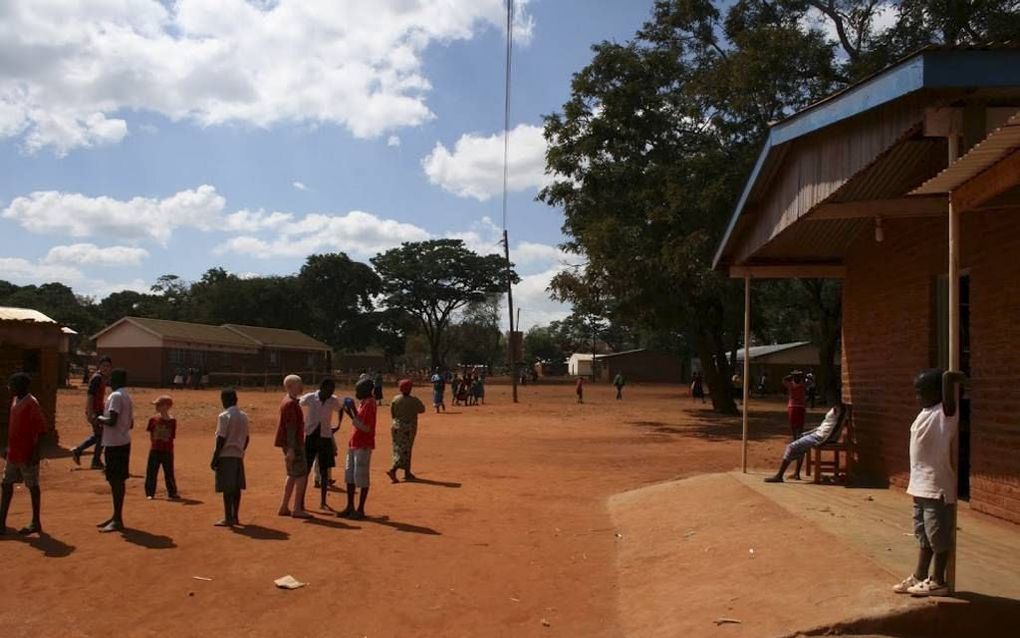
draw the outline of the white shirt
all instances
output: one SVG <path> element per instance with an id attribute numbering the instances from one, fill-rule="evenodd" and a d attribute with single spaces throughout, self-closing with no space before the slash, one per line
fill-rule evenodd
<path id="1" fill-rule="evenodd" d="M 114 425 L 104 425 L 102 433 L 102 446 L 109 447 L 127 445 L 131 443 L 130 431 L 134 424 L 133 417 L 133 402 L 124 387 L 111 393 L 106 399 L 104 409 L 104 416 L 109 417 L 112 412 L 116 412 L 118 416 L 117 421 Z"/>
<path id="2" fill-rule="evenodd" d="M 827 412 L 821 424 L 815 429 L 813 433 L 820 438 L 823 442 L 828 440 L 837 425 L 838 419 L 837 409 L 834 407 Z"/>
<path id="3" fill-rule="evenodd" d="M 334 412 L 339 413 L 342 407 L 340 400 L 333 394 L 323 402 L 320 400 L 318 392 L 310 392 L 300 398 L 299 403 L 304 410 L 305 436 L 312 435 L 318 427 L 320 438 L 329 439 L 333 438 L 332 425 L 332 416 Z"/>
<path id="4" fill-rule="evenodd" d="M 249 423 L 247 415 L 235 405 L 219 414 L 216 432 L 216 437 L 223 437 L 225 442 L 220 452 L 220 457 L 235 458 L 244 458 L 245 445 L 249 435 Z"/>
<path id="5" fill-rule="evenodd" d="M 944 498 L 945 502 L 950 504 L 956 502 L 957 492 L 957 475 L 952 462 L 953 443 L 958 433 L 958 416 L 946 417 L 941 403 L 931 407 L 922 409 L 911 426 L 909 450 L 910 456 L 910 476 L 907 492 L 911 496 L 934 499 Z"/>

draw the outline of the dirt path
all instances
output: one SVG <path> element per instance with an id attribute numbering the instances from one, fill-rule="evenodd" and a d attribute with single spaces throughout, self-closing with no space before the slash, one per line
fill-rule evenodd
<path id="1" fill-rule="evenodd" d="M 368 509 L 372 520 L 353 523 L 322 514 L 307 522 L 275 517 L 282 481 L 282 460 L 270 442 L 279 395 L 242 392 L 241 405 L 252 416 L 254 435 L 246 463 L 249 484 L 240 515 L 246 527 L 236 532 L 211 527 L 221 512 L 208 464 L 218 394 L 211 391 L 178 392 L 175 412 L 180 422 L 176 461 L 183 504 L 163 500 L 145 501 L 140 478 L 130 481 L 125 515 L 130 531 L 122 536 L 97 534 L 93 525 L 108 515 L 108 489 L 99 473 L 75 469 L 69 458 L 49 459 L 43 470 L 44 524 L 51 537 L 29 543 L 18 539 L 0 541 L 6 577 L 0 583 L 0 622 L 5 636 L 194 635 L 216 632 L 227 635 L 440 636 L 619 636 L 623 631 L 616 613 L 616 537 L 605 501 L 610 495 L 678 477 L 734 469 L 739 459 L 739 422 L 719 419 L 669 388 L 629 388 L 625 402 L 613 401 L 610 388 L 589 386 L 586 405 L 576 406 L 570 387 L 526 387 L 521 405 L 509 405 L 507 387 L 491 386 L 488 406 L 452 409 L 448 415 L 425 415 L 415 453 L 415 470 L 426 483 L 390 485 L 384 474 L 390 455 L 388 428 L 381 427 Z M 772 404 L 772 413 L 756 420 L 751 465 L 770 465 L 783 445 L 781 406 Z M 85 433 L 77 419 L 83 394 L 68 390 L 60 395 L 58 424 L 66 446 Z M 136 428 L 132 473 L 142 475 L 148 446 Z M 9 524 L 22 525 L 27 515 L 27 492 L 18 488 Z M 288 573 L 310 585 L 293 593 L 274 589 L 272 580 Z M 144 414 L 155 391 L 137 390 L 134 395 L 139 416 Z M 332 493 L 332 504 L 340 504 L 344 494 Z"/>

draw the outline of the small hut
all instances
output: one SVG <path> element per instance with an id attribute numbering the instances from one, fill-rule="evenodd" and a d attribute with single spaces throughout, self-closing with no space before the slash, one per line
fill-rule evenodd
<path id="1" fill-rule="evenodd" d="M 4 379 L 0 391 L 0 401 L 4 407 L 0 412 L 0 447 L 6 447 L 9 413 L 10 397 L 6 381 L 12 373 L 27 372 L 32 378 L 32 392 L 37 398 L 46 416 L 49 428 L 55 431 L 55 418 L 57 389 L 61 381 L 60 362 L 60 353 L 64 338 L 59 325 L 51 318 L 35 310 L 22 308 L 0 307 L 0 375 Z"/>

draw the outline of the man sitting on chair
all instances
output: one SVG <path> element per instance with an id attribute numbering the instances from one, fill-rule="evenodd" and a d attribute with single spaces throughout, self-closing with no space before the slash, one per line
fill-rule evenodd
<path id="1" fill-rule="evenodd" d="M 841 401 L 837 400 L 833 406 L 826 414 L 821 424 L 816 428 L 787 445 L 777 474 L 763 479 L 769 483 L 784 483 L 783 475 L 793 461 L 798 461 L 798 469 L 804 454 L 811 449 L 828 441 L 833 434 L 843 423 L 846 416 L 847 406 Z"/>

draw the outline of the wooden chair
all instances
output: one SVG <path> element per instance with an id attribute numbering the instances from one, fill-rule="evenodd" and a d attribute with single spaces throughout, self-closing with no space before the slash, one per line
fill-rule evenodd
<path id="1" fill-rule="evenodd" d="M 838 425 L 827 441 L 807 452 L 806 473 L 813 476 L 813 483 L 821 483 L 824 476 L 831 476 L 833 481 L 845 485 L 849 485 L 856 449 L 852 406 L 848 404 L 846 413 L 842 424 Z M 826 453 L 831 453 L 831 460 L 825 459 Z"/>

